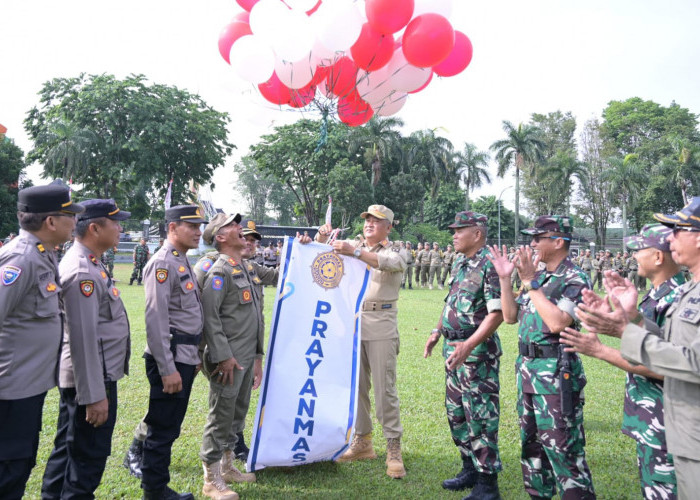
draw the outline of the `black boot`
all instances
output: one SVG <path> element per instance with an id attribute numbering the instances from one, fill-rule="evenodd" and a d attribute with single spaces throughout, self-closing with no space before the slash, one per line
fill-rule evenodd
<path id="1" fill-rule="evenodd" d="M 143 500 L 195 500 L 195 497 L 190 493 L 178 493 L 166 486 L 165 488 L 157 490 L 143 490 Z"/>
<path id="2" fill-rule="evenodd" d="M 249 450 L 245 443 L 244 436 L 242 432 L 237 433 L 237 442 L 235 447 L 233 451 L 236 458 L 242 461 L 247 461 Z"/>
<path id="3" fill-rule="evenodd" d="M 129 282 L 130 287 L 132 284 L 133 286 L 133 282 L 134 280 L 132 277 Z"/>
<path id="4" fill-rule="evenodd" d="M 478 477 L 476 485 L 469 495 L 462 500 L 499 500 L 501 499 L 498 487 L 497 478 L 497 474 L 478 473 Z"/>
<path id="5" fill-rule="evenodd" d="M 462 457 L 463 467 L 461 471 L 453 478 L 444 480 L 442 484 L 443 488 L 449 490 L 456 491 L 474 487 L 477 482 L 478 472 L 474 466 L 471 458 L 466 458 Z"/>
<path id="6" fill-rule="evenodd" d="M 134 439 L 126 454 L 123 462 L 123 466 L 128 469 L 130 474 L 139 479 L 143 478 L 141 469 L 143 458 L 143 442 L 136 439 Z"/>

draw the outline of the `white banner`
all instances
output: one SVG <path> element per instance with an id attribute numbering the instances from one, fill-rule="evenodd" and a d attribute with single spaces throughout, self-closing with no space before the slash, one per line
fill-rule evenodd
<path id="1" fill-rule="evenodd" d="M 263 378 L 247 465 L 248 472 L 271 466 L 290 466 L 335 459 L 346 449 L 350 440 L 356 413 L 359 371 L 360 325 L 361 305 L 369 283 L 371 269 L 359 259 L 336 255 L 328 245 L 316 243 L 302 245 L 295 239 L 287 237 L 283 248 L 279 282 L 272 317 Z"/>

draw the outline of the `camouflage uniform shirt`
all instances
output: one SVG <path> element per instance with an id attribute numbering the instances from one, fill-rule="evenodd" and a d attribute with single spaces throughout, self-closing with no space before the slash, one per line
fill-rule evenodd
<path id="1" fill-rule="evenodd" d="M 582 289 L 591 288 L 588 276 L 567 257 L 560 264 L 554 272 L 549 272 L 545 269 L 537 271 L 533 281 L 537 281 L 548 300 L 554 303 L 563 311 L 575 318 L 574 307 L 582 302 Z M 516 360 L 516 369 L 517 383 L 523 393 L 542 394 L 558 394 L 559 388 L 557 365 L 557 358 L 531 358 L 520 355 Z M 515 301 L 519 304 L 518 320 L 519 324 L 519 341 L 526 343 L 533 343 L 543 345 L 559 345 L 559 335 L 551 332 L 531 302 L 528 292 L 522 291 Z M 581 391 L 586 383 L 582 362 L 576 353 L 570 353 L 570 362 L 573 378 L 573 391 Z"/>

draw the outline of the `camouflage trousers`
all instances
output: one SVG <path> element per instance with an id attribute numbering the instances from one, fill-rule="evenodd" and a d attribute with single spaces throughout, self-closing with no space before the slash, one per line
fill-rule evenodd
<path id="1" fill-rule="evenodd" d="M 675 500 L 677 497 L 677 493 L 675 471 L 672 456 L 665 450 L 656 449 L 644 444 L 637 442 L 637 462 L 639 470 L 642 494 L 642 497 L 647 500 Z"/>
<path id="2" fill-rule="evenodd" d="M 517 406 L 519 418 L 522 450 L 521 455 L 521 465 L 525 489 L 530 495 L 551 498 L 556 494 L 557 489 L 562 500 L 594 499 L 595 495 L 590 471 L 584 454 L 585 436 L 583 426 L 583 399 L 576 391 L 573 398 L 574 414 L 572 418 L 563 416 L 560 410 L 560 394 L 535 394 L 523 393 L 519 390 Z"/>
<path id="3" fill-rule="evenodd" d="M 494 474 L 503 470 L 498 447 L 498 435 L 500 408 L 499 393 L 499 373 L 500 359 L 496 358 L 473 363 L 464 363 L 456 370 L 446 370 L 446 395 L 445 404 L 453 441 L 464 458 L 470 457 L 476 469 L 485 473 Z M 445 359 L 456 349 L 444 342 L 443 353 Z"/>
<path id="4" fill-rule="evenodd" d="M 445 284 L 447 280 L 447 279 L 450 275 L 451 271 L 451 267 L 449 266 L 444 266 L 442 271 L 442 275 L 440 279 L 440 284 Z"/>
<path id="5" fill-rule="evenodd" d="M 138 281 L 138 283 L 141 283 L 143 276 L 143 270 L 145 266 L 146 262 L 140 262 L 138 261 L 134 263 L 134 266 L 130 279 L 133 283 L 134 280 Z"/>

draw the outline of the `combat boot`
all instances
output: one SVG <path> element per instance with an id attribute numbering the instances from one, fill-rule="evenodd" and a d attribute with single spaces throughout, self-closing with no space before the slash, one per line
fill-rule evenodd
<path id="1" fill-rule="evenodd" d="M 134 280 L 132 277 L 129 282 L 130 287 L 132 284 L 133 286 L 133 282 Z"/>
<path id="2" fill-rule="evenodd" d="M 235 457 L 239 460 L 243 461 L 247 461 L 249 449 L 246 445 L 243 433 L 241 432 L 236 434 L 237 438 L 237 441 L 233 451 L 234 451 Z"/>
<path id="3" fill-rule="evenodd" d="M 337 462 L 348 462 L 365 459 L 375 459 L 377 456 L 373 448 L 372 438 L 371 434 L 361 435 L 357 434 L 356 433 L 350 446 L 342 456 L 337 459 Z"/>
<path id="4" fill-rule="evenodd" d="M 190 493 L 178 493 L 166 486 L 167 487 L 157 490 L 143 490 L 143 500 L 195 500 L 194 496 Z"/>
<path id="5" fill-rule="evenodd" d="M 409 284 L 409 289 L 413 289 L 412 284 Z"/>
<path id="6" fill-rule="evenodd" d="M 497 480 L 497 474 L 478 473 L 478 477 L 476 485 L 469 495 L 462 500 L 501 500 Z"/>
<path id="7" fill-rule="evenodd" d="M 473 488 L 477 481 L 478 476 L 478 472 L 474 466 L 471 458 L 462 457 L 463 467 L 459 473 L 454 478 L 448 479 L 443 481 L 442 486 L 445 489 L 453 491 L 457 491 L 469 488 Z"/>
<path id="8" fill-rule="evenodd" d="M 127 469 L 131 475 L 139 479 L 143 478 L 141 469 L 143 458 L 143 441 L 133 439 L 132 443 L 127 451 L 122 465 Z"/>
<path id="9" fill-rule="evenodd" d="M 400 438 L 387 438 L 387 456 L 386 463 L 387 467 L 386 474 L 395 479 L 403 478 L 406 474 L 402 458 Z"/>
<path id="10" fill-rule="evenodd" d="M 220 462 L 221 466 L 220 469 L 221 475 L 226 483 L 230 483 L 234 482 L 238 483 L 245 482 L 256 482 L 256 477 L 254 473 L 244 473 L 236 468 L 233 462 L 234 456 L 234 452 L 230 450 L 225 450 Z"/>
<path id="11" fill-rule="evenodd" d="M 202 494 L 206 497 L 218 500 L 238 500 L 239 496 L 237 493 L 229 489 L 221 474 L 221 464 L 219 461 L 209 464 L 203 461 L 204 477 L 204 484 L 202 490 Z"/>

